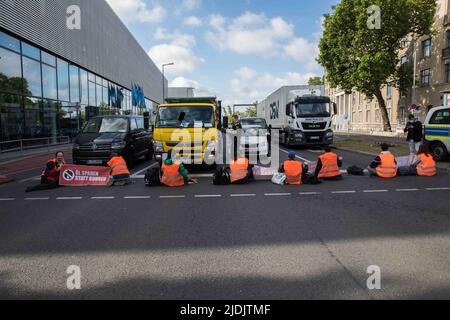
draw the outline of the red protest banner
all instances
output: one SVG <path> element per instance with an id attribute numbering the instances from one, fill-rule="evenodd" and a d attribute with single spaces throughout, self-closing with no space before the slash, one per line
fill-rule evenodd
<path id="1" fill-rule="evenodd" d="M 110 168 L 108 167 L 81 166 L 75 165 L 63 165 L 60 170 L 60 175 L 59 184 L 63 186 L 104 186 L 108 185 L 110 177 Z"/>

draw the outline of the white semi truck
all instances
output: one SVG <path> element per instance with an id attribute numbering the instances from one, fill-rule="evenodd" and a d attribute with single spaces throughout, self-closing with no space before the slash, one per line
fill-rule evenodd
<path id="1" fill-rule="evenodd" d="M 258 117 L 264 118 L 271 129 L 276 129 L 280 130 L 280 142 L 288 147 L 293 146 L 321 146 L 333 144 L 334 135 L 332 129 L 332 121 L 334 116 L 337 112 L 335 103 L 331 102 L 330 98 L 322 95 L 324 91 L 324 86 L 286 86 L 281 88 L 272 94 L 263 101 L 258 103 L 257 110 Z"/>

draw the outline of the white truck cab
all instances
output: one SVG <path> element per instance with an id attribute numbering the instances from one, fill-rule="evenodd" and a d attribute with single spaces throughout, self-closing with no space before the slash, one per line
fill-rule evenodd
<path id="1" fill-rule="evenodd" d="M 444 107 L 436 107 L 431 109 L 428 114 L 424 125 L 425 127 L 425 139 L 426 143 L 430 146 L 431 151 L 435 159 L 439 161 L 445 160 L 448 156 L 450 151 L 450 105 Z"/>

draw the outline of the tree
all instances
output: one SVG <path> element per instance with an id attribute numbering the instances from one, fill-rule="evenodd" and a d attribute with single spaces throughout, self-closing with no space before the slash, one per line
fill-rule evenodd
<path id="1" fill-rule="evenodd" d="M 406 78 L 411 76 L 409 68 L 400 66 L 399 53 L 401 46 L 401 41 L 405 36 L 413 34 L 417 37 L 432 34 L 432 27 L 436 11 L 436 0 L 342 0 L 339 4 L 333 7 L 333 13 L 325 16 L 323 36 L 319 45 L 320 51 L 318 62 L 325 68 L 326 78 L 332 87 L 340 87 L 347 92 L 354 90 L 361 92 L 371 99 L 376 98 L 380 108 L 383 121 L 383 131 L 392 131 L 385 102 L 381 89 L 387 84 L 402 89 L 411 82 Z M 376 14 L 378 7 L 381 14 L 378 27 Z"/>
<path id="2" fill-rule="evenodd" d="M 323 78 L 321 77 L 311 77 L 308 82 L 308 85 L 312 86 L 315 85 L 323 85 L 324 83 Z"/>

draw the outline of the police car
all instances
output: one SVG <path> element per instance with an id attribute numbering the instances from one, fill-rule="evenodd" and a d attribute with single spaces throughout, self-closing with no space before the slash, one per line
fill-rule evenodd
<path id="1" fill-rule="evenodd" d="M 441 161 L 447 159 L 450 151 L 450 106 L 445 107 L 437 107 L 430 110 L 427 116 L 425 123 L 425 139 L 431 150 L 434 157 L 437 161 Z"/>

